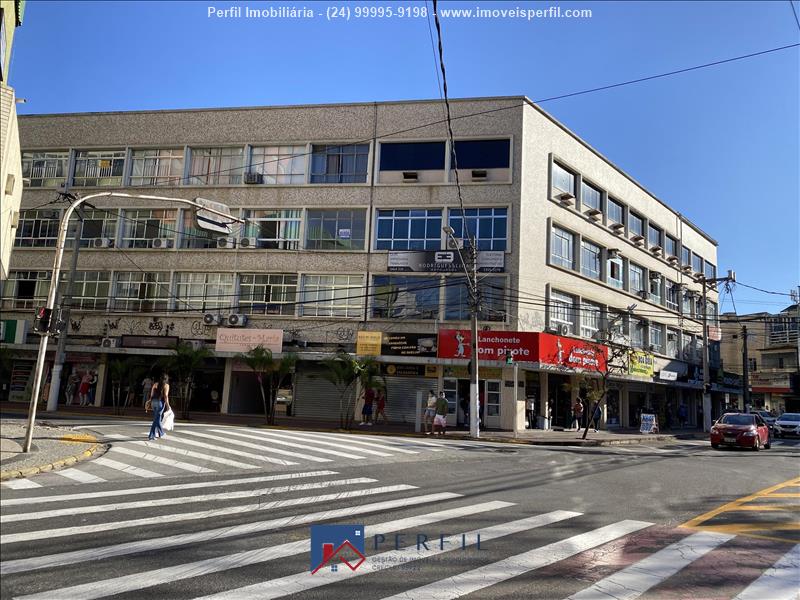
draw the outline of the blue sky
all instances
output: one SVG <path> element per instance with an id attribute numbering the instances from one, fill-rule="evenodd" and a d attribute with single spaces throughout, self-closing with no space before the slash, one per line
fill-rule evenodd
<path id="1" fill-rule="evenodd" d="M 47 2 L 35 0 L 27 3 L 24 26 L 17 30 L 9 81 L 28 102 L 18 107 L 21 114 L 412 99 L 438 97 L 427 19 L 240 19 L 208 18 L 208 7 L 312 7 L 317 13 L 342 2 Z M 741 283 L 785 293 L 800 280 L 800 54 L 794 49 L 645 83 L 546 103 L 542 106 L 648 188 L 719 241 L 718 270 L 735 269 Z M 591 8 L 591 19 L 446 19 L 442 21 L 449 89 L 451 97 L 525 94 L 535 100 L 800 42 L 800 33 L 787 0 L 774 2 L 563 2 L 561 8 Z M 739 312 L 782 309 L 790 300 L 739 287 L 734 296 Z M 441 8 L 546 8 L 559 2 L 444 2 Z M 359 6 L 424 6 L 423 2 L 372 3 Z M 721 309 L 733 310 L 728 298 Z"/>

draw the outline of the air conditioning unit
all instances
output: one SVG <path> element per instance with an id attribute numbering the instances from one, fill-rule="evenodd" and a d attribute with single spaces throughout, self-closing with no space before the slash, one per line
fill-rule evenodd
<path id="1" fill-rule="evenodd" d="M 621 235 L 624 231 L 624 225 L 620 223 L 614 223 L 609 226 L 614 234 Z"/>
<path id="2" fill-rule="evenodd" d="M 671 255 L 667 257 L 667 260 L 670 264 L 675 265 L 678 261 L 678 257 L 674 255 Z"/>
<path id="3" fill-rule="evenodd" d="M 650 248 L 650 252 L 654 254 L 655 255 L 659 256 L 661 255 L 663 251 L 662 247 L 658 246 L 654 246 Z"/>
<path id="4" fill-rule="evenodd" d="M 212 313 L 206 313 L 203 317 L 203 323 L 208 326 L 216 326 L 221 325 L 223 321 L 223 317 L 221 315 Z"/>
<path id="5" fill-rule="evenodd" d="M 243 238 L 240 238 L 239 243 L 239 248 L 254 249 L 257 247 L 257 238 L 253 237 L 247 237 Z"/>
<path id="6" fill-rule="evenodd" d="M 230 314 L 227 319 L 227 325 L 230 327 L 243 327 L 247 324 L 248 320 L 247 315 L 241 314 Z"/>
<path id="7" fill-rule="evenodd" d="M 575 196 L 571 193 L 566 191 L 556 190 L 554 193 L 554 197 L 565 206 L 569 206 L 573 205 L 575 200 Z"/>
<path id="8" fill-rule="evenodd" d="M 704 279 L 705 277 L 704 273 L 700 272 L 695 272 L 692 276 L 696 279 Z"/>
<path id="9" fill-rule="evenodd" d="M 151 240 L 151 248 L 156 249 L 168 249 L 173 247 L 173 240 L 168 238 L 157 238 Z"/>
<path id="10" fill-rule="evenodd" d="M 403 179 L 401 180 L 405 183 L 414 183 L 418 182 L 418 173 L 415 171 L 405 171 L 402 173 Z"/>
<path id="11" fill-rule="evenodd" d="M 684 273 L 689 274 L 691 273 L 692 269 L 693 268 L 689 265 L 683 265 L 681 269 Z"/>
<path id="12" fill-rule="evenodd" d="M 114 348 L 118 347 L 119 343 L 119 338 L 115 337 L 106 337 L 101 339 L 101 344 L 100 344 L 102 348 Z"/>
<path id="13" fill-rule="evenodd" d="M 482 182 L 488 180 L 488 174 L 487 170 L 480 169 L 482 170 L 472 170 L 471 173 L 472 181 Z"/>
<path id="14" fill-rule="evenodd" d="M 635 235 L 631 237 L 631 241 L 635 244 L 641 247 L 644 243 L 644 237 L 640 235 Z"/>
<path id="15" fill-rule="evenodd" d="M 649 299 L 650 295 L 648 291 L 646 290 L 640 290 L 638 293 L 639 296 L 644 300 L 645 300 Z"/>
<path id="16" fill-rule="evenodd" d="M 611 248 L 607 250 L 608 258 L 610 259 L 614 259 L 619 257 L 620 255 L 620 250 L 616 248 Z"/>
<path id="17" fill-rule="evenodd" d="M 661 273 L 656 271 L 649 271 L 649 280 L 653 281 L 657 281 L 661 279 Z"/>
<path id="18" fill-rule="evenodd" d="M 97 249 L 108 248 L 112 248 L 114 245 L 114 240 L 110 238 L 94 238 L 91 243 L 92 247 Z"/>
<path id="19" fill-rule="evenodd" d="M 602 211 L 598 209 L 593 208 L 588 210 L 587 210 L 585 214 L 590 218 L 595 221 L 600 221 L 602 217 Z"/>
<path id="20" fill-rule="evenodd" d="M 263 184 L 263 176 L 261 173 L 257 173 L 249 172 L 250 173 L 245 173 L 244 178 L 244 183 L 249 185 L 256 184 Z"/>
<path id="21" fill-rule="evenodd" d="M 557 326 L 557 330 L 560 336 L 566 336 L 570 334 L 570 327 L 568 324 L 562 323 Z"/>
<path id="22" fill-rule="evenodd" d="M 217 239 L 217 248 L 227 249 L 231 249 L 235 248 L 236 244 L 235 238 L 222 237 Z"/>
<path id="23" fill-rule="evenodd" d="M 460 250 L 464 248 L 464 240 L 461 238 L 454 238 L 448 235 L 447 244 L 447 248 L 450 250 Z"/>

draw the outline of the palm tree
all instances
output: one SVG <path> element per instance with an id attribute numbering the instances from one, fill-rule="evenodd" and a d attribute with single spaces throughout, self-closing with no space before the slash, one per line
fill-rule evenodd
<path id="1" fill-rule="evenodd" d="M 194 373 L 204 367 L 205 360 L 213 355 L 206 347 L 195 348 L 190 344 L 183 342 L 178 342 L 173 350 L 173 354 L 159 361 L 162 368 L 169 373 L 180 386 L 181 396 L 180 406 L 183 418 L 188 420 L 194 379 Z"/>
<path id="2" fill-rule="evenodd" d="M 354 393 L 345 407 L 344 397 L 351 391 L 354 386 L 358 383 L 361 390 L 359 397 L 363 396 L 367 389 L 380 389 L 385 388 L 385 381 L 380 374 L 380 366 L 375 359 L 368 357 L 360 358 L 353 356 L 340 348 L 333 357 L 322 360 L 325 370 L 321 376 L 334 385 L 339 392 L 340 410 L 340 427 L 348 429 L 352 426 L 353 418 L 353 411 L 357 398 Z"/>
<path id="3" fill-rule="evenodd" d="M 287 377 L 293 373 L 297 362 L 297 355 L 289 353 L 279 359 L 275 359 L 271 351 L 262 345 L 258 345 L 243 354 L 239 354 L 235 357 L 246 364 L 255 374 L 258 381 L 267 424 L 273 425 L 275 421 L 275 405 L 277 392 L 283 385 Z M 264 388 L 265 378 L 268 389 L 267 393 Z"/>

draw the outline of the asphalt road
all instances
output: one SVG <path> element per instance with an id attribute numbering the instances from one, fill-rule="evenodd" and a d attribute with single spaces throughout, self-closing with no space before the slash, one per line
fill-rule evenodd
<path id="1" fill-rule="evenodd" d="M 179 428 L 164 440 L 144 444 L 145 424 L 107 422 L 87 428 L 113 444 L 110 453 L 68 471 L 34 476 L 24 488 L 0 487 L 0 592 L 4 599 L 151 598 L 399 598 L 733 598 L 767 600 L 797 597 L 800 577 L 800 441 L 783 439 L 765 451 L 715 451 L 700 441 L 651 446 L 553 448 L 412 438 L 283 432 L 205 425 Z M 363 535 L 348 534 L 355 546 L 339 548 L 340 531 L 309 531 L 312 524 L 364 525 Z M 339 552 L 313 575 L 310 552 L 321 556 L 325 542 Z M 351 570 L 359 561 L 359 539 L 363 539 L 366 561 Z"/>

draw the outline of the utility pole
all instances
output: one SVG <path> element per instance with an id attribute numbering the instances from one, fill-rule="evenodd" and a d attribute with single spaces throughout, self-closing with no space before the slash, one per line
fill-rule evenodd
<path id="1" fill-rule="evenodd" d="M 715 284 L 719 282 L 735 282 L 735 272 L 730 269 L 725 277 L 717 278 L 707 278 L 701 274 L 698 278 L 702 285 L 703 351 L 702 361 L 703 375 L 703 428 L 705 432 L 709 432 L 712 426 L 711 411 L 711 396 L 710 392 L 711 388 L 709 362 L 708 323 L 707 294 L 709 283 Z"/>
<path id="2" fill-rule="evenodd" d="M 746 325 L 742 325 L 742 329 L 743 351 L 742 349 L 743 383 L 743 403 L 745 412 L 749 412 L 748 407 L 750 404 L 749 366 L 747 329 Z"/>

